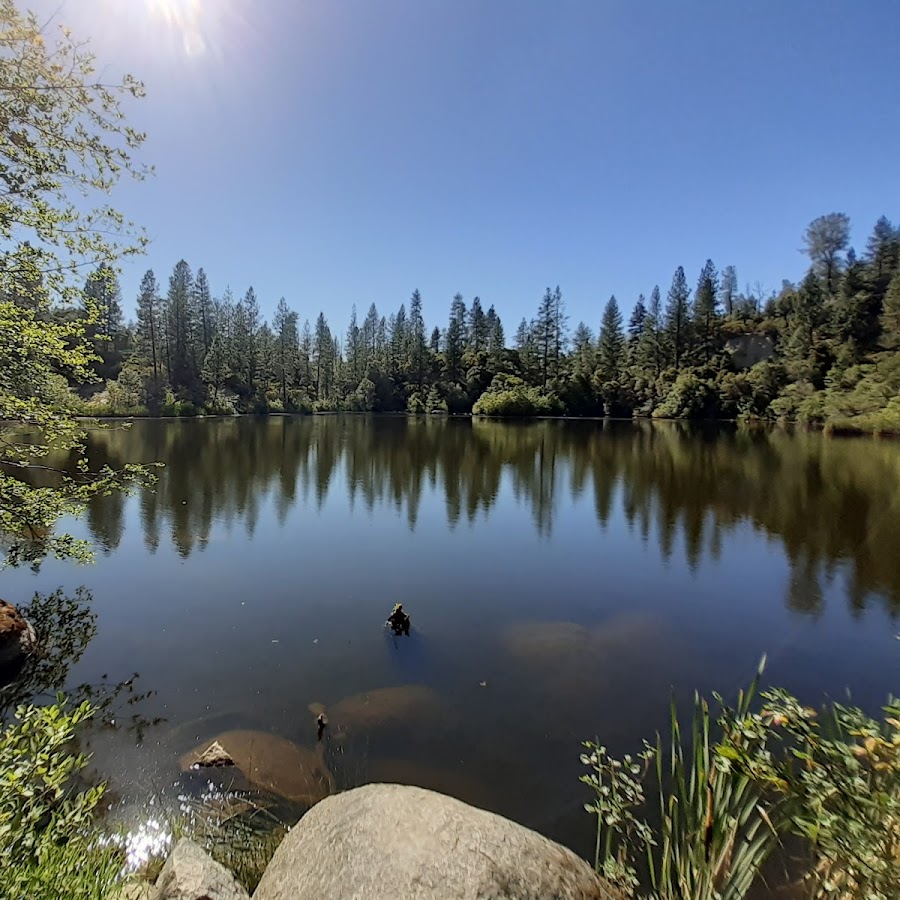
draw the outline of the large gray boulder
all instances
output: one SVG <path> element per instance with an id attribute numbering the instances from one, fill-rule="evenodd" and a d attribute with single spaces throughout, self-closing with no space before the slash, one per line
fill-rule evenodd
<path id="1" fill-rule="evenodd" d="M 249 895 L 235 880 L 227 869 L 210 858 L 202 848 L 188 839 L 182 839 L 177 843 L 166 862 L 157 880 L 153 900 L 249 900 Z"/>
<path id="2" fill-rule="evenodd" d="M 569 850 L 520 825 L 441 794 L 410 786 L 374 784 L 326 798 L 308 812 L 286 837 L 277 850 L 253 896 L 258 900 L 422 900 L 610 900 L 618 897 L 586 863 Z"/>

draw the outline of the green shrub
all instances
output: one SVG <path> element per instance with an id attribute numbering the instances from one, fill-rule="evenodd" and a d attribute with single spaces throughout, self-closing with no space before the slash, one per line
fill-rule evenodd
<path id="1" fill-rule="evenodd" d="M 556 393 L 543 393 L 536 388 L 528 387 L 522 379 L 509 375 L 501 374 L 494 377 L 489 387 L 474 404 L 472 411 L 474 415 L 517 417 L 563 414 L 564 410 L 562 403 Z"/>
<path id="2" fill-rule="evenodd" d="M 745 897 L 777 840 L 777 834 L 761 804 L 761 795 L 751 780 L 718 755 L 709 703 L 695 695 L 691 734 L 683 735 L 673 700 L 670 710 L 670 731 L 665 746 L 659 734 L 655 745 L 645 744 L 644 752 L 636 758 L 613 759 L 595 742 L 588 742 L 581 760 L 591 771 L 581 779 L 593 789 L 594 801 L 585 808 L 598 817 L 595 866 L 600 873 L 631 895 L 639 886 L 637 867 L 643 856 L 654 900 L 738 900 Z M 744 737 L 734 723 L 748 716 L 759 678 L 745 691 L 740 692 L 736 711 L 724 707 L 715 723 L 722 742 L 742 746 Z M 658 834 L 634 812 L 644 804 L 643 778 L 652 773 L 659 798 L 660 825 Z"/>
<path id="3" fill-rule="evenodd" d="M 73 750 L 76 729 L 95 714 L 88 702 L 68 710 L 61 695 L 56 704 L 46 707 L 20 706 L 11 722 L 0 731 L 0 855 L 0 896 L 7 900 L 57 900 L 62 897 L 74 900 L 104 900 L 122 867 L 123 855 L 113 843 L 103 840 L 96 827 L 95 815 L 106 786 L 101 784 L 83 789 L 76 782 L 88 763 L 88 757 Z"/>

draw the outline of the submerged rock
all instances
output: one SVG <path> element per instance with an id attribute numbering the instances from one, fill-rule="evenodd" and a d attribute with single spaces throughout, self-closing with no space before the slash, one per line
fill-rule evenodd
<path id="1" fill-rule="evenodd" d="M 249 900 L 249 895 L 226 868 L 209 857 L 199 845 L 187 839 L 182 839 L 175 845 L 156 882 L 155 892 L 150 895 L 155 900 Z"/>
<path id="2" fill-rule="evenodd" d="M 372 690 L 344 698 L 328 711 L 328 722 L 341 732 L 354 731 L 371 731 L 380 727 L 396 727 L 414 721 L 418 724 L 426 724 L 440 719 L 441 708 L 438 696 L 432 689 L 422 685 L 403 685 Z M 325 707 L 319 703 L 309 704 L 310 711 L 317 716 L 325 715 Z"/>
<path id="3" fill-rule="evenodd" d="M 274 794 L 295 803 L 312 806 L 333 791 L 333 777 L 325 765 L 321 747 L 315 750 L 300 746 L 282 737 L 264 731 L 236 730 L 219 734 L 214 741 L 229 758 L 251 786 Z M 198 765 L 201 758 L 210 748 L 207 743 L 180 758 L 181 771 L 187 771 Z"/>
<path id="4" fill-rule="evenodd" d="M 233 759 L 218 741 L 214 741 L 205 751 L 199 755 L 191 768 L 223 767 L 234 766 L 235 764 Z"/>
<path id="5" fill-rule="evenodd" d="M 279 846 L 255 893 L 254 900 L 348 900 L 355 897 L 370 900 L 479 900 L 484 897 L 502 900 L 617 900 L 618 895 L 571 851 L 514 822 L 437 793 L 414 787 L 383 784 L 362 787 L 328 798 L 304 816 Z"/>

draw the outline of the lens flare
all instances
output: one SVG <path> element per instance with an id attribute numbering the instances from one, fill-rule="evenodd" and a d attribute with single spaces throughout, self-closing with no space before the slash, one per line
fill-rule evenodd
<path id="1" fill-rule="evenodd" d="M 150 16 L 164 23 L 173 31 L 180 35 L 183 49 L 188 57 L 201 57 L 207 50 L 207 41 L 204 35 L 205 18 L 209 13 L 209 0 L 205 10 L 203 0 L 145 0 Z"/>

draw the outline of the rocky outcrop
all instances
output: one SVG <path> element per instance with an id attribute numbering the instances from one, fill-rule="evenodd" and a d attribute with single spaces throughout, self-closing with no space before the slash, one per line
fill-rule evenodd
<path id="1" fill-rule="evenodd" d="M 183 838 L 176 845 L 164 866 L 151 896 L 152 900 L 249 900 L 249 896 L 226 868 L 213 860 L 196 843 Z"/>
<path id="2" fill-rule="evenodd" d="M 221 733 L 214 739 L 182 757 L 180 764 L 183 771 L 203 765 L 203 760 L 212 760 L 217 754 L 223 765 L 233 764 L 252 786 L 275 794 L 298 804 L 313 805 L 332 791 L 334 782 L 331 774 L 325 765 L 321 745 L 314 750 L 296 744 L 284 738 L 264 731 L 236 730 Z"/>
<path id="3" fill-rule="evenodd" d="M 414 787 L 381 784 L 362 787 L 326 799 L 312 809 L 286 837 L 275 854 L 253 896 L 255 900 L 438 900 L 618 900 L 618 896 L 587 864 L 568 849 L 502 817 L 475 808 L 447 796 Z"/>
<path id="4" fill-rule="evenodd" d="M 34 648 L 36 641 L 35 631 L 31 625 L 12 604 L 0 599 L 0 668 L 6 669 L 19 665 Z"/>
<path id="5" fill-rule="evenodd" d="M 738 372 L 749 368 L 758 363 L 772 359 L 775 354 L 775 346 L 772 338 L 766 335 L 754 334 L 743 334 L 730 338 L 725 345 L 725 350 L 730 355 L 732 365 Z"/>

